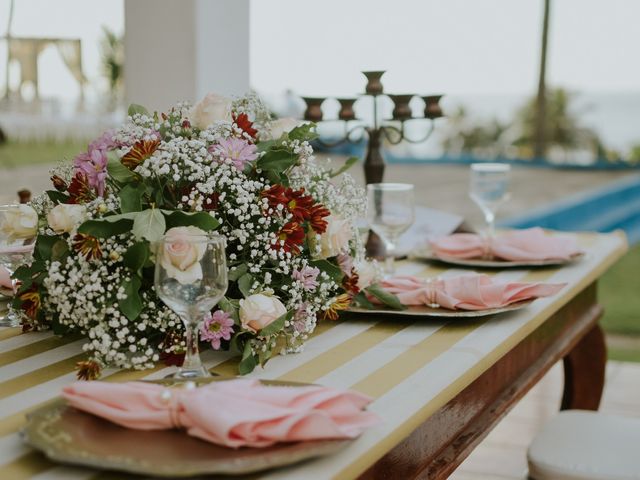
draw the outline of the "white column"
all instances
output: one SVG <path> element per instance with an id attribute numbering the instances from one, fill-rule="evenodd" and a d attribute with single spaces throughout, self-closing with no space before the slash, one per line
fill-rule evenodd
<path id="1" fill-rule="evenodd" d="M 195 102 L 211 91 L 226 95 L 240 95 L 249 91 L 249 0 L 125 0 L 125 86 L 127 102 L 144 105 L 150 110 L 165 110 L 171 105 L 184 100 Z"/>

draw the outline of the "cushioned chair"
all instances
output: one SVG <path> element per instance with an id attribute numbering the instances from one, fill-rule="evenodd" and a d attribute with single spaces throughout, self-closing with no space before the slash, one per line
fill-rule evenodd
<path id="1" fill-rule="evenodd" d="M 628 418 L 589 411 L 570 410 L 561 412 L 547 423 L 535 438 L 528 450 L 529 476 L 534 480 L 640 480 L 640 419 Z"/>

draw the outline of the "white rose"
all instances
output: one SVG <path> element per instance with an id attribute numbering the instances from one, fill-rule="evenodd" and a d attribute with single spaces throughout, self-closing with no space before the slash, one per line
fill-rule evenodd
<path id="1" fill-rule="evenodd" d="M 270 296 L 262 294 L 255 294 L 239 301 L 240 308 L 239 315 L 242 327 L 255 333 L 272 323 L 287 312 L 286 308 L 278 298 L 274 296 Z"/>
<path id="2" fill-rule="evenodd" d="M 47 218 L 48 223 L 52 230 L 57 234 L 69 233 L 75 230 L 86 218 L 87 214 L 86 209 L 83 205 L 71 204 L 60 204 L 56 206 L 48 213 Z"/>
<path id="3" fill-rule="evenodd" d="M 188 226 L 186 227 L 175 227 L 168 230 L 165 235 L 164 248 L 161 259 L 161 265 L 165 270 L 168 277 L 176 279 L 180 284 L 189 284 L 199 280 L 203 277 L 202 267 L 200 263 L 206 250 L 206 232 L 194 226 Z"/>
<path id="4" fill-rule="evenodd" d="M 21 204 L 14 208 L 0 212 L 0 231 L 11 242 L 18 240 L 26 240 L 35 237 L 37 233 L 38 219 L 37 212 L 30 206 L 25 204 Z"/>
<path id="5" fill-rule="evenodd" d="M 333 214 L 325 218 L 327 225 L 326 231 L 320 236 L 320 254 L 322 258 L 326 258 L 335 256 L 342 252 L 347 246 L 349 241 L 352 237 L 353 233 L 351 224 L 340 216 L 335 214 Z"/>
<path id="6" fill-rule="evenodd" d="M 272 121 L 269 125 L 271 135 L 271 139 L 277 140 L 285 133 L 289 133 L 290 131 L 304 123 L 299 120 L 290 117 L 286 117 Z"/>
<path id="7" fill-rule="evenodd" d="M 358 281 L 357 286 L 360 291 L 366 288 L 376 281 L 379 274 L 377 264 L 371 261 L 363 260 L 357 262 L 354 267 L 356 272 L 358 275 Z"/>
<path id="8" fill-rule="evenodd" d="M 200 129 L 205 129 L 214 123 L 220 121 L 232 121 L 232 99 L 219 95 L 213 93 L 209 93 L 198 103 L 192 108 L 189 116 L 192 124 Z"/>

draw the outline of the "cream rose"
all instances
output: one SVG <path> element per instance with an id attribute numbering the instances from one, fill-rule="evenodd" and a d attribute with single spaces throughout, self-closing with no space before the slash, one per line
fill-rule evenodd
<path id="1" fill-rule="evenodd" d="M 260 294 L 255 294 L 239 301 L 240 308 L 239 315 L 242 327 L 255 333 L 261 330 L 286 313 L 287 311 L 285 307 L 277 297 Z"/>
<path id="2" fill-rule="evenodd" d="M 358 275 L 358 281 L 357 286 L 360 291 L 366 288 L 376 281 L 379 274 L 377 264 L 371 261 L 361 260 L 354 265 L 355 270 Z"/>
<path id="3" fill-rule="evenodd" d="M 191 109 L 190 118 L 192 124 L 200 129 L 205 129 L 217 121 L 232 121 L 232 99 L 213 93 L 209 93 L 198 103 Z"/>
<path id="4" fill-rule="evenodd" d="M 333 214 L 325 218 L 328 224 L 326 231 L 320 236 L 320 257 L 325 258 L 335 256 L 343 251 L 352 237 L 353 233 L 351 224 L 340 216 Z"/>
<path id="5" fill-rule="evenodd" d="M 51 229 L 57 234 L 69 233 L 75 230 L 86 218 L 87 214 L 86 209 L 83 205 L 71 204 L 60 204 L 56 206 L 48 213 L 47 218 L 48 223 Z"/>
<path id="6" fill-rule="evenodd" d="M 36 211 L 31 206 L 24 204 L 16 206 L 19 208 L 12 208 L 1 213 L 0 232 L 7 237 L 9 241 L 13 242 L 17 240 L 25 240 L 30 239 L 36 236 L 38 223 L 38 216 Z"/>
<path id="7" fill-rule="evenodd" d="M 206 250 L 206 232 L 194 226 L 189 226 L 185 227 L 175 227 L 168 230 L 165 235 L 164 249 L 161 260 L 161 265 L 165 270 L 168 277 L 175 278 L 180 284 L 189 284 L 201 279 L 203 275 L 201 264 L 199 262 L 203 257 Z"/>
<path id="8" fill-rule="evenodd" d="M 305 122 L 289 117 L 285 117 L 272 121 L 269 125 L 271 135 L 271 139 L 277 140 L 285 133 L 289 132 L 295 128 L 303 124 Z"/>

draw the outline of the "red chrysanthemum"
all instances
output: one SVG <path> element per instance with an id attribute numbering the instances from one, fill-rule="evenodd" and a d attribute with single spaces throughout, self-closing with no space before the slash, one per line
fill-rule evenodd
<path id="1" fill-rule="evenodd" d="M 344 290 L 354 295 L 358 294 L 360 290 L 358 287 L 359 276 L 353 267 L 349 275 L 345 275 L 342 282 L 342 286 Z"/>
<path id="2" fill-rule="evenodd" d="M 296 190 L 289 189 L 286 190 L 285 194 L 287 198 L 286 208 L 293 216 L 296 221 L 301 222 L 310 219 L 310 209 L 313 205 L 314 202 L 312 197 L 308 195 L 304 195 L 304 189 Z"/>
<path id="3" fill-rule="evenodd" d="M 77 172 L 71 181 L 68 187 L 69 198 L 68 203 L 77 204 L 87 203 L 95 198 L 95 193 L 93 188 L 89 184 L 87 176 L 82 172 Z"/>
<path id="4" fill-rule="evenodd" d="M 80 233 L 77 233 L 73 238 L 73 248 L 79 253 L 84 256 L 86 260 L 97 259 L 101 258 L 102 252 L 99 239 L 93 236 Z"/>
<path id="5" fill-rule="evenodd" d="M 276 208 L 278 204 L 286 204 L 287 200 L 286 194 L 286 189 L 283 185 L 275 184 L 268 189 L 261 192 L 261 196 L 267 199 L 269 204 L 272 208 Z"/>
<path id="6" fill-rule="evenodd" d="M 328 224 L 324 217 L 328 217 L 331 213 L 327 208 L 320 204 L 315 204 L 310 209 L 310 215 L 309 220 L 311 227 L 317 234 L 321 234 L 325 232 Z"/>
<path id="7" fill-rule="evenodd" d="M 300 253 L 300 245 L 304 242 L 305 236 L 304 228 L 298 223 L 294 221 L 291 221 L 284 225 L 278 234 L 278 241 L 274 246 L 279 249 L 281 248 L 286 252 L 290 252 L 296 254 Z"/>
<path id="8" fill-rule="evenodd" d="M 240 129 L 250 137 L 255 140 L 257 135 L 257 130 L 253 126 L 253 122 L 250 121 L 248 116 L 245 112 L 238 115 L 234 114 L 232 115 L 233 121 Z"/>
<path id="9" fill-rule="evenodd" d="M 36 319 L 36 317 L 41 305 L 40 295 L 35 285 L 28 290 L 20 294 L 21 308 L 30 319 Z"/>

